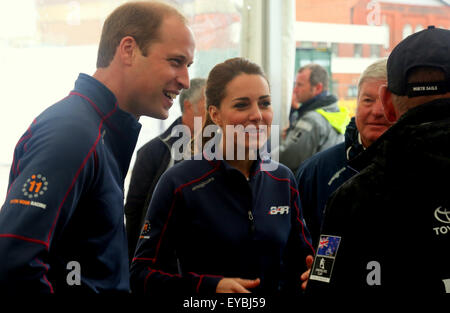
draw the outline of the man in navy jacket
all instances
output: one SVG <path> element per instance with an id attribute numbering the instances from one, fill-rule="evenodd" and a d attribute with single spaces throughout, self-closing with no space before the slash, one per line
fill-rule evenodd
<path id="1" fill-rule="evenodd" d="M 109 292 L 129 292 L 129 276 L 126 238 L 123 215 L 123 184 L 140 129 L 139 116 L 144 115 L 165 119 L 177 93 L 183 88 L 189 88 L 188 66 L 192 63 L 194 47 L 192 34 L 183 16 L 171 6 L 154 3 L 128 3 L 118 8 L 106 19 L 100 43 L 96 71 L 93 76 L 80 74 L 73 90 L 67 97 L 50 107 L 36 118 L 16 145 L 6 200 L 0 211 L 0 293 Z"/>
<path id="2" fill-rule="evenodd" d="M 370 65 L 362 74 L 358 83 L 358 93 L 356 115 L 347 126 L 345 134 L 345 142 L 318 153 L 302 163 L 297 173 L 296 177 L 299 188 L 301 205 L 304 211 L 304 216 L 309 229 L 315 247 L 317 246 L 325 205 L 330 195 L 347 180 L 357 173 L 348 163 L 370 145 L 392 124 L 385 118 L 381 101 L 378 95 L 379 86 L 386 83 L 386 59 L 382 59 Z"/>

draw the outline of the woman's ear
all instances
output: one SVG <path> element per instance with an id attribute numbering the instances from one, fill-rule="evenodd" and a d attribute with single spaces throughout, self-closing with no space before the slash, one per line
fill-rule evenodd
<path id="1" fill-rule="evenodd" d="M 208 108 L 208 112 L 211 119 L 216 125 L 221 126 L 221 118 L 219 109 L 215 106 L 214 105 L 210 105 Z"/>
<path id="2" fill-rule="evenodd" d="M 395 109 L 392 99 L 393 95 L 392 94 L 388 89 L 386 84 L 380 86 L 379 93 L 380 99 L 382 103 L 384 111 L 385 116 L 388 121 L 392 123 L 395 123 L 398 119 L 396 110 Z"/>

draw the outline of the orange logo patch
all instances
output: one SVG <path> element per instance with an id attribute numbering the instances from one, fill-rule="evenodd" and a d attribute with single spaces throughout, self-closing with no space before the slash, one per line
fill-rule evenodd
<path id="1" fill-rule="evenodd" d="M 30 199 L 36 198 L 41 195 L 43 195 L 48 188 L 48 182 L 45 176 L 44 176 L 40 174 L 34 174 L 30 177 L 26 181 L 23 185 L 22 191 L 24 196 L 29 198 Z"/>

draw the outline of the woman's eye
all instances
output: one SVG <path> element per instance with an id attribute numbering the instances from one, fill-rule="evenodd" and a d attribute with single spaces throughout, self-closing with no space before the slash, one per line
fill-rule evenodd
<path id="1" fill-rule="evenodd" d="M 246 107 L 247 103 L 243 102 L 239 102 L 234 105 L 236 108 L 242 108 Z"/>
<path id="2" fill-rule="evenodd" d="M 261 104 L 259 105 L 266 107 L 270 106 L 271 104 L 271 102 L 269 101 L 264 101 L 259 103 Z"/>

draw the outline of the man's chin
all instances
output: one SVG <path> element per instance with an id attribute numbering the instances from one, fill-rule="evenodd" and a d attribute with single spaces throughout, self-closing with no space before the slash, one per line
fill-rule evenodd
<path id="1" fill-rule="evenodd" d="M 156 118 L 163 120 L 167 119 L 169 117 L 169 113 L 167 112 L 165 112 L 161 114 L 157 117 Z"/>
<path id="2" fill-rule="evenodd" d="M 154 112 L 150 112 L 147 114 L 143 114 L 145 115 L 152 118 L 163 120 L 167 119 L 169 116 L 169 112 L 165 110 L 160 110 L 162 111 Z"/>

